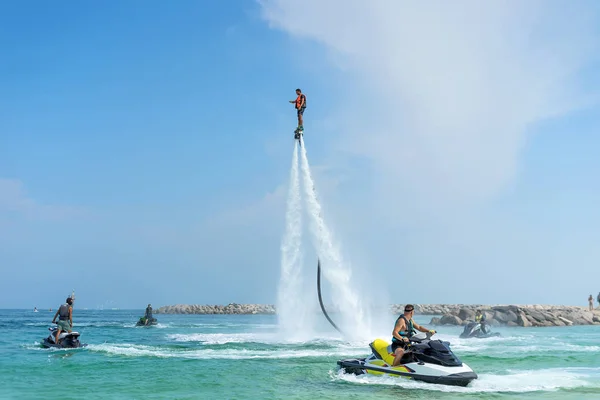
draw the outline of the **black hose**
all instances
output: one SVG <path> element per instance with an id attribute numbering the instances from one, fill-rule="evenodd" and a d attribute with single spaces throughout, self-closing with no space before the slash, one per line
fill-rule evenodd
<path id="1" fill-rule="evenodd" d="M 321 270 L 320 259 L 318 259 L 317 278 L 317 284 L 319 303 L 322 311 L 325 316 L 329 322 L 337 331 L 343 335 L 345 335 L 344 334 L 331 319 L 328 315 L 325 308 L 322 300 L 321 289 L 320 280 Z"/>

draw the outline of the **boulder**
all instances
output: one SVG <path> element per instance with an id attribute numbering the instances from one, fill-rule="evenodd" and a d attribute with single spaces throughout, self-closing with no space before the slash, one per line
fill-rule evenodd
<path id="1" fill-rule="evenodd" d="M 517 316 L 517 324 L 522 327 L 528 327 L 532 326 L 532 324 L 528 319 L 524 312 L 519 312 L 519 313 Z"/>
<path id="2" fill-rule="evenodd" d="M 506 312 L 506 317 L 508 322 L 516 322 L 518 318 L 516 312 L 519 312 L 514 310 L 510 310 Z"/>
<path id="3" fill-rule="evenodd" d="M 507 309 L 501 310 L 496 308 L 494 311 L 494 318 L 498 321 L 503 324 L 507 324 L 509 322 L 517 322 L 517 314 L 511 309 Z"/>
<path id="4" fill-rule="evenodd" d="M 457 316 L 448 314 L 443 316 L 440 320 L 440 324 L 445 325 L 461 325 L 463 321 Z"/>
<path id="5" fill-rule="evenodd" d="M 531 309 L 533 310 L 527 310 L 527 315 L 529 320 L 534 324 L 537 322 L 539 324 L 544 323 L 546 319 L 543 313 L 535 309 Z"/>
<path id="6" fill-rule="evenodd" d="M 505 324 L 509 321 L 505 312 L 497 310 L 496 311 L 495 309 L 493 318 L 497 321 L 503 324 Z"/>
<path id="7" fill-rule="evenodd" d="M 467 320 L 474 320 L 475 316 L 476 313 L 473 310 L 465 308 L 461 308 L 458 313 L 458 317 L 462 320 L 464 321 Z"/>
<path id="8" fill-rule="evenodd" d="M 559 316 L 558 319 L 560 319 L 566 326 L 570 326 L 573 325 L 573 322 L 561 316 Z"/>

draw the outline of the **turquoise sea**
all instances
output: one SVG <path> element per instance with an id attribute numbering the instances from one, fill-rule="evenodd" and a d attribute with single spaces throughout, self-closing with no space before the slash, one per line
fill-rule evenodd
<path id="1" fill-rule="evenodd" d="M 74 350 L 50 350 L 39 347 L 40 340 L 47 335 L 54 312 L 25 310 L 0 310 L 0 399 L 353 399 L 588 399 L 600 399 L 600 326 L 540 328 L 495 328 L 503 337 L 486 339 L 459 339 L 460 327 L 438 327 L 439 337 L 450 342 L 454 352 L 477 372 L 480 378 L 465 388 L 420 383 L 391 377 L 357 377 L 337 372 L 336 360 L 342 358 L 368 355 L 368 342 L 346 342 L 326 326 L 313 340 L 292 343 L 279 335 L 276 316 L 259 315 L 155 315 L 160 324 L 153 327 L 134 327 L 143 310 L 82 310 L 74 308 L 74 329 L 81 333 L 81 341 L 90 344 L 86 348 Z M 432 316 L 417 316 L 416 321 L 427 324 Z M 390 331 L 396 319 L 390 314 Z"/>

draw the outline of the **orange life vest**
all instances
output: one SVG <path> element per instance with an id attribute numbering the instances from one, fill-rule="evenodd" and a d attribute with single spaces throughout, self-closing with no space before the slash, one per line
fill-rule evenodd
<path id="1" fill-rule="evenodd" d="M 305 95 L 301 93 L 297 98 L 295 102 L 295 107 L 296 109 L 300 109 L 301 108 L 301 104 L 303 107 L 306 107 L 306 97 Z M 302 103 L 302 98 L 304 98 L 304 104 L 303 106 Z"/>

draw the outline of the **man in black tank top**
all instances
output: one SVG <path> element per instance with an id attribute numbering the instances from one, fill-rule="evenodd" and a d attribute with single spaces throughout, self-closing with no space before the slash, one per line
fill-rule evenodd
<path id="1" fill-rule="evenodd" d="M 404 309 L 404 314 L 399 317 L 396 322 L 392 334 L 392 350 L 394 353 L 393 367 L 399 365 L 412 336 L 416 334 L 416 330 L 423 332 L 429 332 L 433 334 L 437 331 L 433 330 L 430 330 L 416 323 L 412 318 L 414 315 L 414 306 L 411 304 L 407 304 Z"/>
<path id="2" fill-rule="evenodd" d="M 57 331 L 55 339 L 55 342 L 58 346 L 59 342 L 59 338 L 60 334 L 63 330 L 68 332 L 72 332 L 72 324 L 73 326 L 72 317 L 72 305 L 73 301 L 71 297 L 68 297 L 65 304 L 61 305 L 58 309 L 51 323 L 57 323 Z M 59 317 L 59 322 L 56 321 L 57 316 Z"/>

